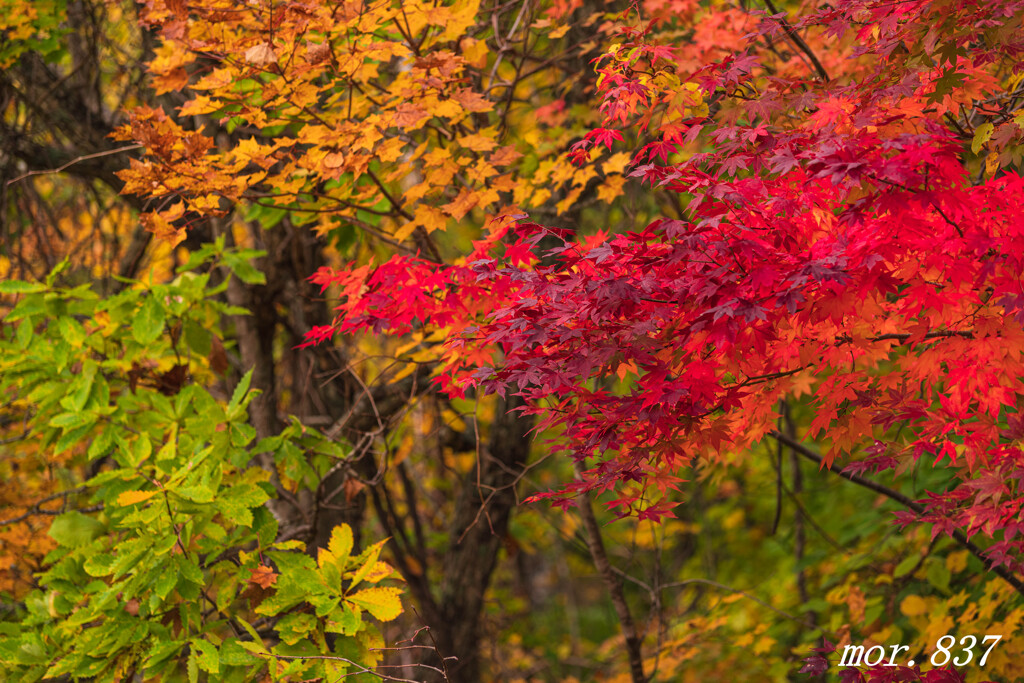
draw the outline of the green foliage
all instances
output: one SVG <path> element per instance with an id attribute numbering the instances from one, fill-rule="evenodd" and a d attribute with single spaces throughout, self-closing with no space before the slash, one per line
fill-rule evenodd
<path id="1" fill-rule="evenodd" d="M 32 51 L 39 53 L 47 62 L 56 62 L 67 52 L 61 39 L 69 30 L 64 21 L 66 14 L 66 0 L 38 0 L 30 4 L 17 0 L 0 0 L 0 29 L 4 32 L 0 44 L 0 67 L 9 67 L 24 53 Z"/>
<path id="2" fill-rule="evenodd" d="M 390 566 L 378 561 L 381 543 L 353 556 L 351 530 L 336 528 L 330 548 L 314 561 L 297 541 L 275 542 L 279 528 L 266 502 L 277 495 L 279 469 L 295 487 L 308 483 L 347 454 L 345 449 L 295 422 L 278 435 L 257 443 L 245 409 L 254 396 L 247 373 L 227 401 L 219 397 L 209 360 L 215 327 L 223 314 L 240 312 L 213 299 L 236 269 L 244 281 L 252 280 L 251 252 L 226 251 L 222 242 L 196 252 L 184 271 L 170 284 L 128 287 L 110 298 L 100 298 L 87 286 L 62 288 L 55 273 L 46 283 L 4 282 L 0 293 L 21 297 L 0 326 L 0 391 L 26 419 L 26 444 L 63 473 L 66 510 L 54 519 L 48 533 L 57 545 L 37 579 L 38 588 L 20 599 L 12 617 L 0 624 L 0 668 L 11 682 L 63 676 L 113 682 L 140 673 L 145 679 L 238 681 L 326 676 L 330 679 L 377 663 L 381 637 L 364 612 L 380 620 L 394 619 L 401 611 L 398 589 L 373 585 L 394 574 Z"/>

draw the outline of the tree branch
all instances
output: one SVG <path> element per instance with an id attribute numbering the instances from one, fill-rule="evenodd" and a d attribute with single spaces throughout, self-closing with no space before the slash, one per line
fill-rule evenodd
<path id="1" fill-rule="evenodd" d="M 605 584 L 618 617 L 625 641 L 633 683 L 645 683 L 647 679 L 644 675 L 642 653 L 642 640 L 639 635 L 624 595 L 622 580 L 610 562 L 605 549 L 600 529 L 595 517 L 588 494 L 581 494 L 578 500 L 578 506 L 587 534 L 587 542 L 593 561 Z M 582 474 L 579 464 L 576 463 L 577 477 Z"/>
<path id="2" fill-rule="evenodd" d="M 968 539 L 960 529 L 954 529 L 951 535 L 958 543 L 981 561 L 987 569 L 1004 579 L 1022 595 L 1024 595 L 1024 582 L 1004 566 L 993 566 L 993 562 L 985 556 L 981 548 Z M 858 475 L 830 468 L 831 472 L 858 485 L 869 489 L 896 501 L 917 514 L 924 514 L 925 508 L 905 495 L 876 482 L 864 478 Z M 824 459 L 808 447 L 774 429 L 769 435 L 789 447 L 795 452 L 821 466 Z"/>

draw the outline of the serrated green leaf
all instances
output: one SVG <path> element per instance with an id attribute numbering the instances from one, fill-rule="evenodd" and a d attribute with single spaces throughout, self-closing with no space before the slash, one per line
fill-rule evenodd
<path id="1" fill-rule="evenodd" d="M 246 284 L 253 285 L 262 285 L 266 283 L 266 278 L 263 272 L 260 271 L 251 265 L 244 254 L 227 252 L 223 255 L 224 262 L 232 271 L 236 275 Z"/>
<path id="2" fill-rule="evenodd" d="M 220 648 L 220 661 L 227 666 L 246 666 L 262 662 L 261 658 L 257 657 L 250 653 L 238 642 L 234 640 L 226 640 Z"/>
<path id="3" fill-rule="evenodd" d="M 142 306 L 135 314 L 132 321 L 132 337 L 141 344 L 150 344 L 158 338 L 164 329 L 165 319 L 165 313 L 163 308 L 158 302 L 155 294 L 150 293 L 146 298 Z"/>
<path id="4" fill-rule="evenodd" d="M 184 579 L 198 586 L 202 586 L 205 582 L 202 570 L 193 561 L 179 555 L 175 557 L 178 570 Z"/>
<path id="5" fill-rule="evenodd" d="M 86 337 L 86 333 L 82 325 L 72 318 L 65 316 L 57 319 L 57 325 L 58 331 L 62 338 L 70 344 L 74 348 L 80 348 Z"/>
<path id="6" fill-rule="evenodd" d="M 214 501 L 214 491 L 210 488 L 200 485 L 194 485 L 192 486 L 181 486 L 169 488 L 170 491 L 182 497 L 197 503 L 208 503 Z"/>
<path id="7" fill-rule="evenodd" d="M 109 575 L 113 570 L 113 566 L 117 558 L 110 554 L 103 553 L 89 556 L 84 563 L 84 568 L 87 574 L 94 577 L 100 577 Z"/>
<path id="8" fill-rule="evenodd" d="M 211 332 L 192 320 L 187 320 L 184 324 L 184 337 L 190 348 L 193 352 L 202 357 L 209 357 L 212 347 L 212 336 Z"/>
<path id="9" fill-rule="evenodd" d="M 174 568 L 164 567 L 157 577 L 153 587 L 154 593 L 162 600 L 168 596 L 177 584 L 178 576 L 178 571 Z"/>
<path id="10" fill-rule="evenodd" d="M 29 348 L 34 336 L 34 323 L 31 318 L 22 321 L 17 327 L 16 336 L 16 341 L 18 348 L 24 350 Z"/>
<path id="11" fill-rule="evenodd" d="M 240 617 L 236 618 L 236 622 L 241 625 L 255 642 L 247 644 L 259 648 L 256 650 L 250 647 L 246 647 L 246 643 L 242 642 L 240 644 L 248 650 L 266 652 L 259 635 L 255 628 L 244 619 Z"/>
<path id="12" fill-rule="evenodd" d="M 52 427 L 56 427 L 64 429 L 81 426 L 87 422 L 89 418 L 78 412 L 69 412 L 59 414 L 50 420 L 48 424 Z"/>
<path id="13" fill-rule="evenodd" d="M 35 283 L 15 280 L 0 281 L 0 294 L 17 294 L 38 292 L 46 289 L 46 286 L 41 283 Z"/>
<path id="14" fill-rule="evenodd" d="M 66 547 L 81 547 L 87 545 L 104 532 L 105 528 L 101 522 L 78 511 L 71 511 L 58 516 L 51 525 L 47 534 L 60 545 Z"/>
<path id="15" fill-rule="evenodd" d="M 242 378 L 239 383 L 235 388 L 226 410 L 229 419 L 235 419 L 237 414 L 236 412 L 241 404 L 250 386 L 253 371 L 251 368 Z"/>
<path id="16" fill-rule="evenodd" d="M 183 642 L 175 640 L 162 641 L 157 641 L 149 651 L 143 665 L 145 669 L 149 669 L 167 660 L 179 652 L 185 645 Z"/>
<path id="17" fill-rule="evenodd" d="M 317 622 L 316 618 L 312 614 L 304 613 L 294 613 L 286 616 L 279 621 L 276 628 L 281 639 L 286 644 L 293 645 L 304 639 L 307 635 L 316 628 Z"/>
<path id="18" fill-rule="evenodd" d="M 193 645 L 190 650 L 190 651 L 186 666 L 189 683 L 198 683 L 199 675 L 198 657 L 197 650 Z"/>
<path id="19" fill-rule="evenodd" d="M 219 673 L 220 669 L 220 660 L 218 651 L 216 646 L 206 640 L 197 640 L 192 641 L 192 645 L 199 653 L 198 658 L 198 665 L 204 671 L 214 674 Z"/>

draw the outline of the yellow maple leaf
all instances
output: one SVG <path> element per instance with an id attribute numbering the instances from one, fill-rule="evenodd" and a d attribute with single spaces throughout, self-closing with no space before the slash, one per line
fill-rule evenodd
<path id="1" fill-rule="evenodd" d="M 440 37 L 439 42 L 443 43 L 456 40 L 466 33 L 467 29 L 476 23 L 480 0 L 457 0 L 450 9 L 450 18 L 444 23 L 445 31 Z"/>
<path id="2" fill-rule="evenodd" d="M 159 214 L 144 214 L 141 218 L 143 224 L 147 231 L 151 232 L 157 240 L 167 243 L 172 249 L 184 240 L 186 236 L 186 232 L 184 227 L 177 227 L 165 218 Z"/>
<path id="3" fill-rule="evenodd" d="M 479 198 L 476 192 L 472 192 L 465 188 L 463 188 L 455 199 L 451 202 L 441 207 L 444 212 L 449 214 L 456 220 L 461 220 L 471 209 L 477 205 Z M 429 232 L 431 228 L 427 228 Z"/>
<path id="4" fill-rule="evenodd" d="M 599 200 L 610 202 L 621 196 L 623 186 L 626 180 L 625 176 L 618 175 L 607 178 L 602 185 L 597 188 L 597 195 Z"/>
<path id="5" fill-rule="evenodd" d="M 631 159 L 629 152 L 620 152 L 611 156 L 602 164 L 602 172 L 608 175 L 617 174 L 621 174 Z"/>
<path id="6" fill-rule="evenodd" d="M 447 217 L 437 208 L 426 205 L 420 205 L 415 212 L 415 217 L 416 223 L 423 226 L 428 233 L 444 228 L 447 223 Z"/>
<path id="7" fill-rule="evenodd" d="M 462 55 L 468 64 L 482 70 L 487 63 L 488 48 L 486 42 L 465 36 L 460 42 L 460 47 Z"/>
<path id="8" fill-rule="evenodd" d="M 461 146 L 472 151 L 483 152 L 490 151 L 498 145 L 492 137 L 478 133 L 465 136 L 461 137 L 457 140 Z"/>
<path id="9" fill-rule="evenodd" d="M 222 103 L 211 100 L 211 98 L 205 95 L 200 95 L 185 103 L 179 109 L 179 113 L 183 116 L 197 115 L 209 113 L 215 111 L 220 107 Z"/>

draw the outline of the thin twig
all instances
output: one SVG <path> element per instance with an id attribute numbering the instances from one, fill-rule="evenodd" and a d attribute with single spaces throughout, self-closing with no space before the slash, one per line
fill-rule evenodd
<path id="1" fill-rule="evenodd" d="M 605 584 L 619 620 L 624 637 L 633 683 L 647 683 L 643 668 L 642 643 L 624 595 L 622 581 L 611 564 L 607 555 L 599 526 L 587 495 L 582 493 L 578 500 L 578 506 L 587 534 L 587 542 L 593 561 Z M 578 462 L 576 468 L 578 477 L 582 475 L 581 468 Z"/>
<path id="2" fill-rule="evenodd" d="M 830 81 L 829 75 L 813 51 L 799 35 L 785 18 L 777 19 L 787 35 L 808 58 L 813 65 L 815 71 L 822 81 L 826 83 Z M 781 13 L 771 0 L 765 0 L 765 4 L 769 11 L 775 16 Z"/>
<path id="3" fill-rule="evenodd" d="M 81 156 L 75 158 L 57 168 L 52 169 L 36 170 L 30 171 L 7 182 L 6 187 L 12 185 L 33 176 L 59 173 L 78 163 L 88 160 L 116 154 L 127 151 L 143 148 L 143 144 L 132 145 Z"/>

